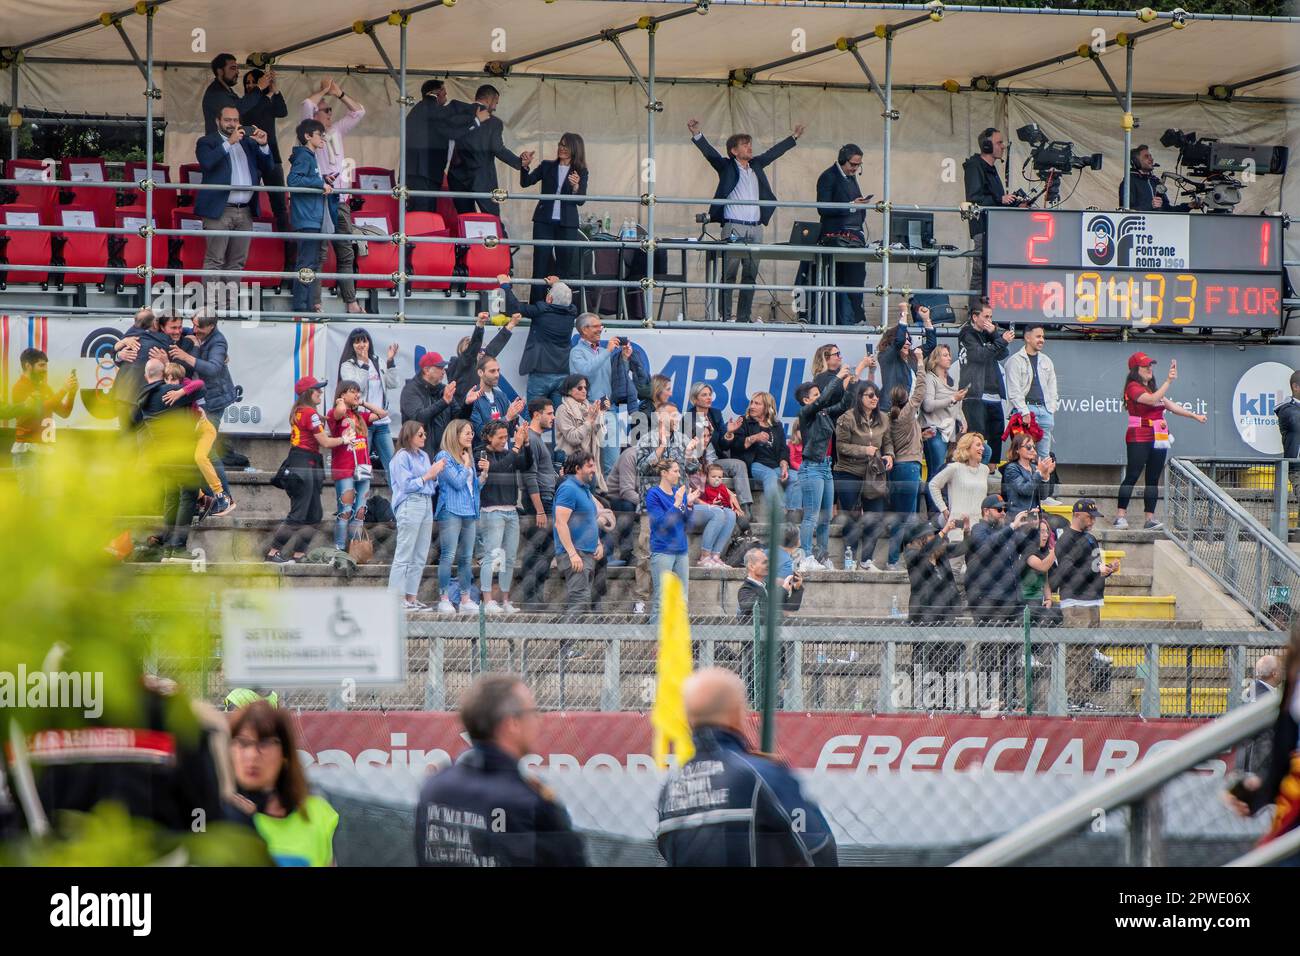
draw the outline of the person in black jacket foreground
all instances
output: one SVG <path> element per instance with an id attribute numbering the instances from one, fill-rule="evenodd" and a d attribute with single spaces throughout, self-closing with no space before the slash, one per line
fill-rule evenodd
<path id="1" fill-rule="evenodd" d="M 1279 697 L 1279 711 L 1273 730 L 1270 763 L 1263 777 L 1251 774 L 1241 781 L 1241 790 L 1224 792 L 1225 802 L 1240 816 L 1247 817 L 1269 805 L 1274 804 L 1273 819 L 1268 831 L 1261 842 L 1266 843 L 1295 828 L 1300 822 L 1300 755 L 1297 751 L 1300 701 L 1297 697 L 1297 685 L 1300 674 L 1300 615 L 1291 620 L 1289 645 L 1286 655 L 1286 679 Z M 1300 865 L 1300 853 L 1283 860 L 1283 865 Z M 1239 799 L 1243 794 L 1248 800 Z"/>
<path id="2" fill-rule="evenodd" d="M 416 808 L 414 847 L 418 866 L 586 866 L 582 838 L 574 833 L 567 813 L 543 784 L 520 773 L 519 760 L 538 745 L 540 719 L 533 694 L 521 680 L 513 675 L 487 674 L 478 678 L 464 696 L 460 716 L 473 746 L 454 765 L 428 778 L 422 786 Z"/>
<path id="3" fill-rule="evenodd" d="M 1007 396 L 999 363 L 1007 357 L 1014 333 L 1009 330 L 999 331 L 995 325 L 992 309 L 985 298 L 978 307 L 971 310 L 968 322 L 962 326 L 958 334 L 960 373 L 959 386 L 968 392 L 962 406 L 968 430 L 985 436 L 986 462 L 1001 463 L 1002 437 L 1005 425 L 1002 402 Z"/>
<path id="4" fill-rule="evenodd" d="M 748 723 L 743 680 L 732 671 L 711 666 L 693 673 L 683 685 L 684 701 L 697 752 L 684 766 L 671 770 L 659 797 L 657 845 L 668 866 L 838 866 L 836 843 L 828 823 L 818 806 L 804 795 L 794 774 L 772 757 L 751 750 L 744 734 Z"/>

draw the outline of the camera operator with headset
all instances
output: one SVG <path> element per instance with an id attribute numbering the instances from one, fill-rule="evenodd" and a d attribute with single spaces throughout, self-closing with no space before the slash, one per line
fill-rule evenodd
<path id="1" fill-rule="evenodd" d="M 1161 211 L 1188 212 L 1202 207 L 1201 201 L 1195 198 L 1189 203 L 1176 204 L 1169 202 L 1165 185 L 1159 176 L 1152 172 L 1157 166 L 1147 144 L 1140 144 L 1130 151 L 1131 172 L 1128 207 L 1124 207 L 1124 183 L 1120 182 L 1118 199 L 1120 207 L 1138 211 Z"/>
<path id="2" fill-rule="evenodd" d="M 862 148 L 851 143 L 841 146 L 835 163 L 820 174 L 816 186 L 818 202 L 854 203 L 860 209 L 818 208 L 821 227 L 819 245 L 843 248 L 862 248 L 866 245 L 863 229 L 866 204 L 871 197 L 862 195 L 857 180 L 863 161 Z M 836 325 L 864 324 L 865 319 L 862 291 L 836 294 Z M 865 258 L 835 262 L 835 284 L 861 290 L 865 283 L 866 269 Z"/>
<path id="3" fill-rule="evenodd" d="M 997 171 L 996 164 L 1005 155 L 1006 147 L 1004 133 L 991 127 L 983 130 L 978 137 L 980 152 L 969 157 L 963 164 L 966 201 L 982 207 L 1027 205 L 1024 198 L 1007 192 Z M 983 291 L 984 267 L 984 248 L 987 225 L 985 215 L 970 219 L 969 229 L 973 242 L 975 255 L 972 261 L 970 287 L 975 291 L 971 298 L 971 307 L 978 310 Z"/>

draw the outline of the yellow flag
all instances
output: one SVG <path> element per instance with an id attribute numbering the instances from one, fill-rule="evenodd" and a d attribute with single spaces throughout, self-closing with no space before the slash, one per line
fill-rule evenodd
<path id="1" fill-rule="evenodd" d="M 664 572 L 661 582 L 661 605 L 659 611 L 659 642 L 656 692 L 651 714 L 653 730 L 652 754 L 658 766 L 667 768 L 667 754 L 670 746 L 681 766 L 694 755 L 694 746 L 686 714 L 682 690 L 683 683 L 692 670 L 692 664 L 689 625 L 681 581 L 672 573 Z"/>

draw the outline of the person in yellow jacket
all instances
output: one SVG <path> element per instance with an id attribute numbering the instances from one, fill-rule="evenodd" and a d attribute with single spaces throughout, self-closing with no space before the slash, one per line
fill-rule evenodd
<path id="1" fill-rule="evenodd" d="M 333 838 L 340 816 L 327 801 L 309 793 L 305 774 L 297 755 L 296 741 L 289 713 L 259 698 L 238 710 L 231 717 L 232 752 L 237 790 L 234 802 L 238 814 L 253 826 L 265 842 L 271 857 L 278 866 L 334 866 Z"/>

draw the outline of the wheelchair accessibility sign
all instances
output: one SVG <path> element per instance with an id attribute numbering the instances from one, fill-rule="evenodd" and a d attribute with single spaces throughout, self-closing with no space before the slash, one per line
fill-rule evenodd
<path id="1" fill-rule="evenodd" d="M 237 590 L 224 593 L 222 614 L 223 660 L 226 681 L 237 684 L 291 687 L 335 685 L 350 678 L 356 686 L 398 684 L 405 680 L 405 618 L 393 593 L 383 588 L 346 587 L 285 590 Z"/>

